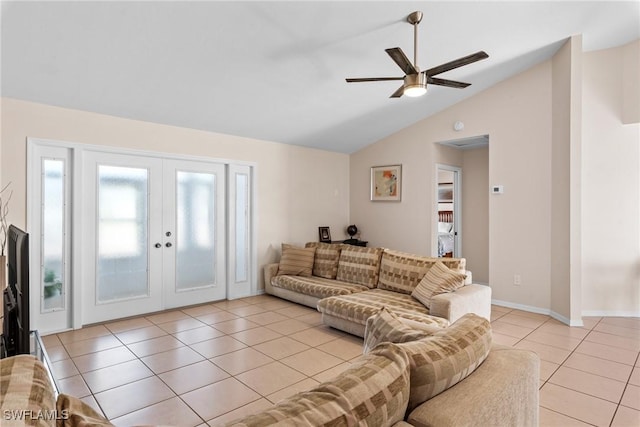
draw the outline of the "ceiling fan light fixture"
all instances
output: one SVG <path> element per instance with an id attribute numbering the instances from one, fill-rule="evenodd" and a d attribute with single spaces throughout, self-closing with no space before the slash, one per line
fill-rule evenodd
<path id="1" fill-rule="evenodd" d="M 410 86 L 405 86 L 404 91 L 404 95 L 411 97 L 417 97 L 421 96 L 425 94 L 427 90 L 425 86 L 421 85 L 412 85 Z"/>
<path id="2" fill-rule="evenodd" d="M 426 79 L 424 74 L 420 72 L 416 74 L 410 74 L 405 76 L 405 81 L 403 94 L 410 97 L 418 97 L 424 95 L 427 91 L 426 83 Z"/>

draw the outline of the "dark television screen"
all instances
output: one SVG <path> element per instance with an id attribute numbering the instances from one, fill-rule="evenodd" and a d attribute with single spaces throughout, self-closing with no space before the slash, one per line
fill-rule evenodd
<path id="1" fill-rule="evenodd" d="M 11 224 L 7 234 L 7 269 L 8 285 L 3 294 L 4 313 L 3 330 L 3 338 L 6 355 L 25 354 L 30 353 L 29 306 L 29 234 Z"/>

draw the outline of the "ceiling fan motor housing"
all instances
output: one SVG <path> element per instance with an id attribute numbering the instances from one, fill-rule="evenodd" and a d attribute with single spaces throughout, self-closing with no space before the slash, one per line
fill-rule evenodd
<path id="1" fill-rule="evenodd" d="M 414 97 L 423 95 L 427 90 L 427 78 L 425 73 L 418 72 L 417 74 L 407 74 L 404 78 L 404 95 Z"/>

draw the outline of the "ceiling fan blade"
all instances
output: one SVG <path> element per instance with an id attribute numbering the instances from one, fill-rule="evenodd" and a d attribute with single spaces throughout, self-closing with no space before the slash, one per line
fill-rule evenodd
<path id="1" fill-rule="evenodd" d="M 489 57 L 484 51 L 480 51 L 475 53 L 440 65 L 424 71 L 427 76 L 431 76 L 439 74 L 462 66 L 467 65 L 472 63 Z"/>
<path id="2" fill-rule="evenodd" d="M 402 80 L 405 78 L 403 77 L 375 77 L 373 78 L 346 78 L 347 83 L 348 82 L 364 82 L 383 81 L 398 80 Z"/>
<path id="3" fill-rule="evenodd" d="M 455 88 L 465 88 L 471 85 L 470 83 L 460 82 L 451 80 L 443 79 L 427 76 L 427 83 L 430 84 L 443 86 Z"/>
<path id="4" fill-rule="evenodd" d="M 401 48 L 398 47 L 394 48 L 389 48 L 385 50 L 394 61 L 402 70 L 406 74 L 417 74 L 418 72 L 414 66 L 409 60 L 403 52 Z"/>
<path id="5" fill-rule="evenodd" d="M 404 92 L 404 84 L 398 88 L 390 97 L 391 98 L 398 98 L 402 96 Z"/>

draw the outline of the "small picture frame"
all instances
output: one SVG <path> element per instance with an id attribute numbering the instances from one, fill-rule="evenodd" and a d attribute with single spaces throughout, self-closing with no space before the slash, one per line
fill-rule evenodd
<path id="1" fill-rule="evenodd" d="M 326 226 L 322 226 L 318 228 L 319 230 L 319 240 L 320 242 L 331 243 L 330 227 Z"/>
<path id="2" fill-rule="evenodd" d="M 389 165 L 387 166 L 377 166 L 371 167 L 371 187 L 370 192 L 371 201 L 401 201 L 402 171 L 402 165 Z"/>

